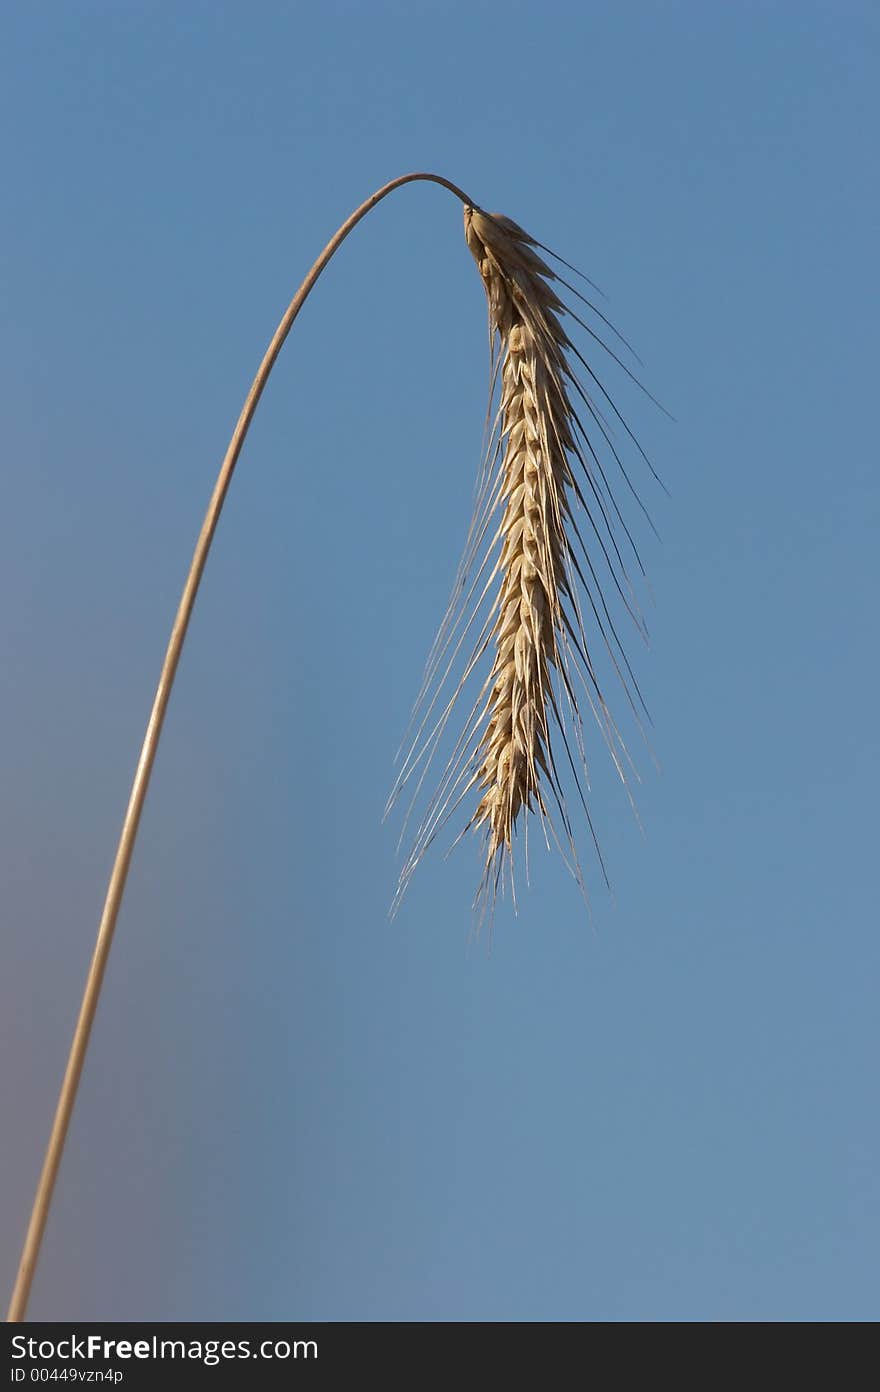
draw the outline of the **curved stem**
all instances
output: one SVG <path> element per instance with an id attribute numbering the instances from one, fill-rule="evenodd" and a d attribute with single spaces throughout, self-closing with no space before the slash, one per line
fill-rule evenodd
<path id="1" fill-rule="evenodd" d="M 302 306 L 327 263 L 352 230 L 372 208 L 398 187 L 417 180 L 441 184 L 467 205 L 472 203 L 464 192 L 445 178 L 431 173 L 412 173 L 396 178 L 375 192 L 345 221 L 317 259 L 287 309 L 261 363 L 238 420 L 219 473 L 198 540 L 173 625 L 134 779 L 111 874 L 94 950 L 34 1202 L 8 1314 L 8 1322 L 20 1322 L 24 1316 L 76 1096 L 140 820 L 173 681 L 210 547 L 237 460 L 264 388 L 282 346 Z"/>

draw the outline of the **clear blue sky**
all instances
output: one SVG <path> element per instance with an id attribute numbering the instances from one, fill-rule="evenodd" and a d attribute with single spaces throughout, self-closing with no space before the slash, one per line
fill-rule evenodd
<path id="1" fill-rule="evenodd" d="M 642 759 L 641 835 L 598 750 L 592 804 L 615 895 L 593 880 L 593 923 L 560 862 L 541 856 L 517 917 L 501 906 L 491 949 L 469 941 L 478 844 L 423 864 L 397 921 L 386 919 L 399 865 L 394 824 L 380 823 L 397 746 L 460 555 L 478 458 L 486 392 L 485 303 L 453 198 L 427 185 L 404 189 L 370 216 L 329 269 L 286 346 L 239 465 L 179 673 L 34 1294 L 35 1319 L 876 1319 L 880 1222 L 876 882 L 878 483 L 876 434 L 878 13 L 872 3 L 466 4 L 75 4 L 5 5 L 0 46 L 2 479 L 0 611 L 0 1114 L 4 1119 L 0 1255 L 11 1282 L 138 747 L 176 600 L 217 466 L 259 358 L 300 278 L 337 224 L 378 184 L 412 168 L 436 169 L 523 224 L 598 280 L 677 425 L 621 392 L 673 495 L 646 486 L 663 544 L 640 532 L 652 584 L 652 651 L 637 655 L 662 773 Z"/>

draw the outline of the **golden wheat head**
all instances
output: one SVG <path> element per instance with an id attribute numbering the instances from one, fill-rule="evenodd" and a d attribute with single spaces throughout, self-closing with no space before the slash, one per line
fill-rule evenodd
<path id="1" fill-rule="evenodd" d="M 509 865 L 512 885 L 514 831 L 537 815 L 547 844 L 553 839 L 583 886 L 557 755 L 562 751 L 582 803 L 604 875 L 603 864 L 583 790 L 587 768 L 581 702 L 586 698 L 625 786 L 630 759 L 605 697 L 592 650 L 597 641 L 604 649 L 640 728 L 644 705 L 604 593 L 609 586 L 643 635 L 645 628 L 623 556 L 628 552 L 642 570 L 638 551 L 613 494 L 601 457 L 611 458 L 634 493 L 613 437 L 612 421 L 643 452 L 601 382 L 569 338 L 562 321 L 568 315 L 631 377 L 629 369 L 588 323 L 566 307 L 555 287 L 566 288 L 615 333 L 605 316 L 539 256 L 546 249 L 509 218 L 466 207 L 464 232 L 487 294 L 491 345 L 490 407 L 497 402 L 478 487 L 470 533 L 450 606 L 431 654 L 411 729 L 411 739 L 391 801 L 411 779 L 418 797 L 450 716 L 465 688 L 476 688 L 463 729 L 425 812 L 401 876 L 397 903 L 420 857 L 463 799 L 474 795 L 476 805 L 464 829 L 483 828 L 486 852 L 479 900 L 494 900 Z M 448 697 L 449 681 L 469 634 L 471 647 Z M 573 362 L 584 370 L 586 384 L 578 378 Z M 483 678 L 475 677 L 488 653 Z"/>

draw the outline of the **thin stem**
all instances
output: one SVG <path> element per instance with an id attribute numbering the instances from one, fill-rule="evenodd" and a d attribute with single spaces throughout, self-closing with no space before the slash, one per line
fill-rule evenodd
<path id="1" fill-rule="evenodd" d="M 76 1096 L 140 820 L 175 674 L 210 547 L 237 460 L 264 388 L 284 341 L 317 279 L 343 241 L 368 212 L 395 189 L 413 181 L 430 181 L 446 187 L 466 205 L 472 203 L 463 191 L 443 177 L 429 173 L 411 173 L 392 180 L 370 196 L 339 229 L 313 265 L 285 313 L 261 363 L 233 433 L 202 526 L 173 625 L 134 779 L 111 874 L 94 950 L 34 1202 L 8 1314 L 8 1322 L 23 1321 Z"/>

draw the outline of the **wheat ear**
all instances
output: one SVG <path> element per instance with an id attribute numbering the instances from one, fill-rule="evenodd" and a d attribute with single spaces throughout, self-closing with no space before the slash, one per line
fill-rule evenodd
<path id="1" fill-rule="evenodd" d="M 645 709 L 603 590 L 609 579 L 639 630 L 647 633 L 623 555 L 627 547 L 641 567 L 637 549 L 612 492 L 594 439 L 625 469 L 596 395 L 630 436 L 629 427 L 563 328 L 562 315 L 571 314 L 553 287 L 560 279 L 538 252 L 541 247 L 512 220 L 468 206 L 465 210 L 465 234 L 487 294 L 492 351 L 490 401 L 500 378 L 498 409 L 486 454 L 468 544 L 450 608 L 432 653 L 414 723 L 418 726 L 391 800 L 418 771 L 417 795 L 456 702 L 488 649 L 491 665 L 419 829 L 402 873 L 396 905 L 425 849 L 465 797 L 476 790 L 478 804 L 466 827 L 485 830 L 485 858 L 480 897 L 493 901 L 512 857 L 515 828 L 533 812 L 539 816 L 546 841 L 556 840 L 579 882 L 583 885 L 552 733 L 559 735 L 592 832 L 584 790 L 586 760 L 580 702 L 585 694 L 625 785 L 631 761 L 604 694 L 585 629 L 583 598 L 641 729 Z M 461 678 L 444 707 L 441 694 L 468 631 L 480 631 Z M 588 520 L 595 544 L 586 547 L 575 514 L 579 506 Z M 593 329 L 573 315 L 621 368 L 629 370 Z M 585 367 L 593 392 L 583 386 L 572 368 L 573 357 Z M 577 397 L 589 424 L 584 426 L 572 398 Z M 593 302 L 583 301 L 615 333 Z M 597 837 L 592 836 L 604 875 Z"/>

